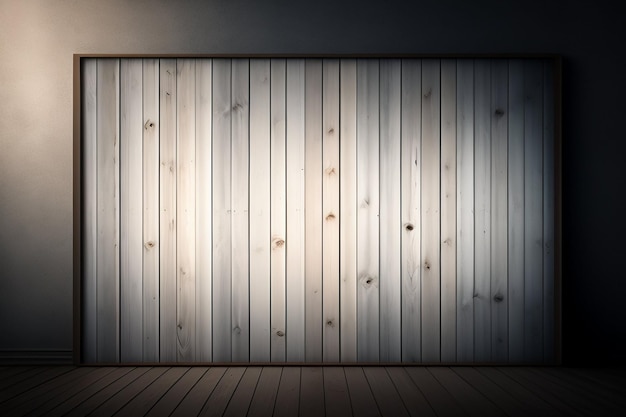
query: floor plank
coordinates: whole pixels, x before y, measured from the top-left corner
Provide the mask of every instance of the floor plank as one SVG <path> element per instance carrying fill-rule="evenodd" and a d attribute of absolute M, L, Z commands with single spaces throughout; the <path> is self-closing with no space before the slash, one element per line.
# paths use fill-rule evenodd
<path fill-rule="evenodd" d="M 395 416 L 409 416 L 408 412 L 405 407 L 392 381 L 384 368 L 380 367 L 365 367 L 364 372 L 365 374 L 379 409 L 384 416 L 392 415 Z"/>
<path fill-rule="evenodd" d="M 23 393 L 59 376 L 71 371 L 75 367 L 68 366 L 58 367 L 47 367 L 41 372 L 33 375 L 25 379 L 6 387 L 0 391 L 0 403 L 3 403 Z"/>
<path fill-rule="evenodd" d="M 404 368 L 415 384 L 425 396 L 434 410 L 437 416 L 465 416 L 467 414 L 459 405 L 446 389 L 442 386 L 426 368 L 420 367 L 408 367 Z"/>
<path fill-rule="evenodd" d="M 209 367 L 193 367 L 179 379 L 157 402 L 149 411 L 146 415 L 152 417 L 164 417 L 170 415 L 188 393 L 198 382 L 207 371 Z"/>
<path fill-rule="evenodd" d="M 248 411 L 248 416 L 265 416 L 272 415 L 278 392 L 281 381 L 281 376 L 284 372 L 282 367 L 264 367 L 262 371 Z M 291 370 L 285 374 L 287 389 L 292 389 L 295 393 L 299 392 L 299 369 L 295 368 L 286 368 Z M 298 407 L 298 401 L 295 406 L 291 408 L 296 409 L 291 415 L 297 415 Z M 297 399 L 297 395 L 290 394 Z M 286 395 L 289 399 L 289 394 Z"/>
<path fill-rule="evenodd" d="M 301 375 L 301 368 L 297 367 L 284 367 L 282 372 L 273 410 L 273 415 L 282 417 L 285 416 L 297 416 L 299 411 L 300 403 Z"/>
<path fill-rule="evenodd" d="M 208 398 L 200 414 L 202 416 L 222 416 L 234 392 L 246 369 L 246 367 L 232 367 L 227 369 L 227 370 L 216 387 Z"/>
<path fill-rule="evenodd" d="M 248 367 L 240 381 L 228 405 L 224 414 L 225 417 L 233 416 L 234 417 L 247 415 L 249 407 L 258 383 L 262 368 L 260 367 Z"/>
<path fill-rule="evenodd" d="M 12 375 L 2 379 L 0 382 L 0 395 L 5 390 L 21 382 L 33 377 L 45 371 L 48 367 L 33 367 L 28 369 L 23 372 L 12 374 Z"/>
<path fill-rule="evenodd" d="M 309 416 L 314 417 L 323 416 L 325 412 L 324 389 L 323 372 L 321 367 L 306 366 L 301 368 L 300 402 L 299 415 L 303 417 Z"/>
<path fill-rule="evenodd" d="M 346 379 L 343 367 L 323 367 L 324 388 L 325 402 L 326 406 L 325 409 L 327 417 L 337 416 L 338 417 L 351 416 L 352 412 Z"/>
<path fill-rule="evenodd" d="M 439 382 L 456 400 L 468 415 L 477 417 L 490 416 L 495 416 L 504 415 L 504 412 L 498 408 L 488 399 L 461 378 L 448 367 L 429 367 L 428 370 Z"/>
<path fill-rule="evenodd" d="M 412 417 L 420 416 L 421 417 L 432 417 L 437 416 L 424 395 L 414 383 L 403 368 L 393 366 L 395 367 L 388 367 L 387 371 L 397 390 L 405 406 Z"/>
<path fill-rule="evenodd" d="M 9 366 L 3 367 L 0 371 L 0 383 L 6 379 L 36 368 L 40 368 L 41 367 L 27 366 Z"/>
<path fill-rule="evenodd" d="M 193 387 L 178 405 L 171 415 L 174 416 L 195 416 L 199 414 L 206 402 L 208 398 L 217 386 L 227 369 L 226 367 L 214 367 L 209 369 Z"/>
<path fill-rule="evenodd" d="M 354 416 L 364 416 L 362 417 L 378 416 L 382 415 L 375 400 L 369 384 L 367 380 L 362 367 L 346 367 L 344 371 L 349 392 L 353 413 Z"/>
<path fill-rule="evenodd" d="M 141 416 L 146 414 L 161 398 L 184 374 L 188 372 L 190 368 L 186 367 L 174 367 L 169 369 L 160 376 L 140 393 L 120 409 L 116 416 Z"/>

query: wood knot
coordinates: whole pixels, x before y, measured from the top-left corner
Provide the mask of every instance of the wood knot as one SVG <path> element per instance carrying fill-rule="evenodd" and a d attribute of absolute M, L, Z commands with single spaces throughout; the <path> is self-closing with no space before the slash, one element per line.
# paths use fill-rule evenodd
<path fill-rule="evenodd" d="M 424 98 L 428 98 L 430 97 L 432 93 L 432 89 L 429 89 L 426 93 L 425 92 L 423 96 Z"/>
<path fill-rule="evenodd" d="M 330 167 L 325 170 L 326 174 L 330 176 L 331 175 L 335 174 L 336 172 L 334 167 Z"/>
<path fill-rule="evenodd" d="M 448 238 L 444 240 L 443 243 L 449 246 L 453 245 L 452 244 L 452 239 L 450 238 Z"/>
<path fill-rule="evenodd" d="M 280 330 L 279 329 L 276 333 L 277 336 L 282 337 L 286 334 L 282 331 Z"/>
<path fill-rule="evenodd" d="M 494 301 L 500 303 L 498 302 L 502 302 L 504 300 L 504 296 L 503 295 L 498 293 L 494 297 Z"/>
<path fill-rule="evenodd" d="M 432 269 L 431 268 L 431 267 L 430 263 L 426 261 L 424 264 L 424 267 L 428 270 Z"/>
<path fill-rule="evenodd" d="M 241 109 L 243 109 L 243 105 L 239 103 L 234 103 L 236 104 L 232 106 L 232 111 L 237 111 Z"/>
<path fill-rule="evenodd" d="M 178 329 L 181 330 L 182 330 L 183 326 L 179 323 L 177 326 Z"/>
<path fill-rule="evenodd" d="M 410 223 L 406 223 L 405 225 L 405 229 L 408 231 L 413 231 L 414 229 L 414 225 Z"/>
<path fill-rule="evenodd" d="M 336 217 L 333 213 L 329 213 L 326 217 L 326 221 L 329 221 L 335 219 Z"/>
<path fill-rule="evenodd" d="M 332 327 L 334 327 L 334 321 L 331 319 L 329 319 L 326 321 L 326 325 Z"/>
<path fill-rule="evenodd" d="M 233 330 L 234 333 L 238 335 L 241 334 L 241 328 L 238 326 L 236 326 Z"/>
<path fill-rule="evenodd" d="M 334 128 L 330 128 L 328 131 L 328 134 L 332 135 L 333 133 L 334 135 L 334 130 L 335 132 Z"/>
<path fill-rule="evenodd" d="M 144 126 L 146 131 L 147 130 L 154 127 L 154 122 L 152 122 L 152 121 L 148 119 L 145 124 Z"/>
<path fill-rule="evenodd" d="M 150 249 L 154 247 L 155 246 L 155 242 L 151 241 L 147 241 L 149 242 L 146 242 L 144 246 L 145 246 L 146 249 Z"/>
<path fill-rule="evenodd" d="M 499 117 L 503 116 L 504 114 L 504 110 L 503 110 L 499 108 L 495 110 L 495 115 Z"/>
<path fill-rule="evenodd" d="M 369 206 L 369 199 L 366 198 L 362 200 L 361 207 L 364 208 Z"/>
<path fill-rule="evenodd" d="M 283 247 L 285 243 L 284 239 L 280 238 L 275 238 L 272 243 L 273 243 L 273 247 L 274 249 Z"/>

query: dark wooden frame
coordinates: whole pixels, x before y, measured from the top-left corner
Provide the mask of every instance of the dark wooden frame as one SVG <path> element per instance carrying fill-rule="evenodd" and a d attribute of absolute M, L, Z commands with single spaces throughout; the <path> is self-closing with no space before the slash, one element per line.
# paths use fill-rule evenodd
<path fill-rule="evenodd" d="M 554 365 L 562 365 L 562 188 L 562 59 L 561 55 L 545 54 L 379 54 L 163 54 L 73 54 L 73 157 L 72 161 L 73 179 L 73 349 L 72 356 L 75 365 L 82 365 L 81 325 L 82 299 L 82 168 L 81 62 L 83 58 L 257 58 L 407 58 L 424 59 L 431 58 L 442 59 L 449 58 L 460 59 L 464 58 L 501 59 L 544 59 L 553 61 L 554 75 L 555 121 L 554 131 L 555 139 L 554 160 L 555 202 L 555 234 L 554 238 L 555 270 L 554 284 L 555 302 L 555 358 Z M 373 365 L 369 363 L 246 363 L 240 365 L 251 366 L 260 365 L 293 366 L 330 366 L 334 365 L 347 366 Z M 406 363 L 376 363 L 375 366 L 406 366 L 411 365 Z M 472 363 L 471 366 L 482 365 L 511 365 L 508 363 Z M 459 366 L 464 364 L 437 363 L 428 365 L 448 366 L 452 365 Z M 189 365 L 182 363 L 168 364 L 160 363 L 155 365 Z M 144 365 L 148 366 L 156 364 L 144 363 L 132 366 Z M 544 365 L 528 363 L 529 366 Z M 229 362 L 228 366 L 238 365 Z"/>

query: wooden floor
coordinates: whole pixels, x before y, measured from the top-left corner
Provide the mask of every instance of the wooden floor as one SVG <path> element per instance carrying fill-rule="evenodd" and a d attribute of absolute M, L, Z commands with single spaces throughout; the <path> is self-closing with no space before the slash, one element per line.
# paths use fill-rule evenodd
<path fill-rule="evenodd" d="M 85 415 L 112 416 L 193 416 L 197 415 L 218 416 L 401 416 L 544 416 L 567 415 L 613 416 L 626 415 L 626 371 L 613 369 L 589 369 L 534 367 L 313 367 L 120 367 L 0 366 L 0 416 L 27 415 L 38 416 Z"/>

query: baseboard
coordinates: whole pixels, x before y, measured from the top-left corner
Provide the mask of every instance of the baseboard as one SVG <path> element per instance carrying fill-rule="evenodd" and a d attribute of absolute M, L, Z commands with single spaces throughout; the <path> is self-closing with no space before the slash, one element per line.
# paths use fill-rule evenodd
<path fill-rule="evenodd" d="M 0 350 L 0 364 L 6 365 L 9 364 L 18 364 L 23 365 L 34 364 L 38 365 L 43 364 L 57 365 L 64 364 L 73 364 L 72 350 Z"/>

